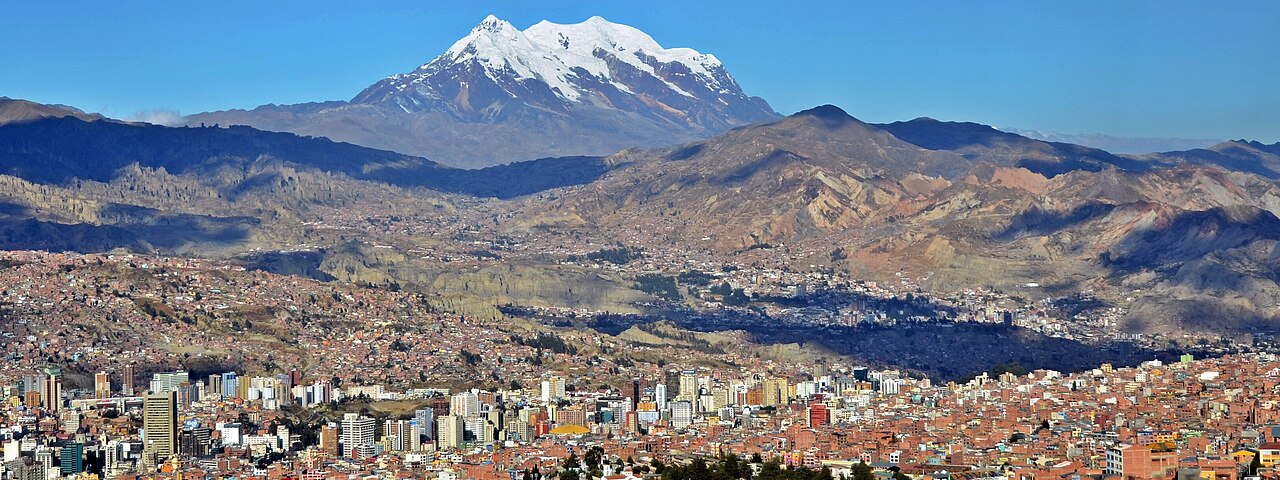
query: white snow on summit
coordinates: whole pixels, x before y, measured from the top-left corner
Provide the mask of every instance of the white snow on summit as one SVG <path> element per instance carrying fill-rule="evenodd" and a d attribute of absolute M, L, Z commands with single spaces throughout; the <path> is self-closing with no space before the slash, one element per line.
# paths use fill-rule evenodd
<path fill-rule="evenodd" d="M 468 34 L 431 62 L 420 67 L 419 71 L 440 69 L 473 60 L 484 66 L 487 74 L 494 79 L 513 76 L 518 79 L 540 79 L 565 99 L 577 100 L 586 93 L 576 85 L 583 73 L 613 85 L 624 92 L 632 92 L 627 86 L 614 79 L 606 60 L 597 55 L 597 51 L 607 52 L 617 59 L 659 79 L 664 77 L 640 57 L 649 57 L 658 64 L 677 63 L 684 65 L 703 84 L 717 93 L 730 93 L 718 78 L 728 78 L 720 62 L 713 55 L 703 54 L 688 48 L 664 48 L 648 35 L 633 27 L 610 22 L 596 15 L 579 24 L 557 24 L 544 20 L 521 32 L 508 22 L 489 15 Z M 694 95 L 663 79 L 667 87 L 685 96 Z"/>

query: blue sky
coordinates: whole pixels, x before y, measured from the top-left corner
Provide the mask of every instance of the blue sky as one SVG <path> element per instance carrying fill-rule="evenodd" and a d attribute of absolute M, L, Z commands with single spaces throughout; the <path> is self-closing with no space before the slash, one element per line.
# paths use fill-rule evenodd
<path fill-rule="evenodd" d="M 1063 132 L 1138 136 L 1280 140 L 1280 2 L 1106 1 L 996 1 L 940 2 L 894 1 L 682 1 L 340 2 L 230 1 L 218 2 L 112 2 L 90 1 L 13 2 L 0 6 L 0 56 L 7 65 L 0 77 L 0 95 L 70 105 L 123 118 L 156 108 L 186 112 L 348 98 L 384 76 L 407 71 L 434 58 L 490 12 L 523 28 L 544 19 L 567 24 L 596 15 L 645 30 L 666 47 L 686 46 L 717 55 L 749 94 L 762 96 L 783 114 L 830 102 L 865 120 L 881 122 L 921 116 Z"/>

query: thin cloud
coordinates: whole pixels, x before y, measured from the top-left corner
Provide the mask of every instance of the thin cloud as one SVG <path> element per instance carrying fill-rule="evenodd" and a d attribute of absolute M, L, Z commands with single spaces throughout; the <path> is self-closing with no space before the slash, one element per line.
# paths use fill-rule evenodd
<path fill-rule="evenodd" d="M 142 122 L 165 126 L 174 126 L 183 124 L 183 117 L 177 110 L 161 109 L 152 110 L 137 112 L 128 117 L 127 120 L 137 122 Z"/>

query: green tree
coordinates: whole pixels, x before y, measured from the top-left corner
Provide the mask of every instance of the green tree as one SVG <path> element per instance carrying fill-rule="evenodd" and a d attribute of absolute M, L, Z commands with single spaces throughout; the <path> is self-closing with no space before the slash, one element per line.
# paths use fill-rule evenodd
<path fill-rule="evenodd" d="M 853 476 L 852 480 L 877 480 L 871 467 L 864 462 L 860 462 L 859 464 L 853 466 L 851 469 Z"/>
<path fill-rule="evenodd" d="M 757 478 L 760 480 L 782 480 L 783 476 L 783 473 L 780 462 L 776 459 L 771 459 L 763 463 L 761 470 Z"/>

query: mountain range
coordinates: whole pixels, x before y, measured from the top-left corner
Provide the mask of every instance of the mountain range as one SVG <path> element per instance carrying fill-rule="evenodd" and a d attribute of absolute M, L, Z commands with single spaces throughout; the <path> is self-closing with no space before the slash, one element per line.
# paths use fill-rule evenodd
<path fill-rule="evenodd" d="M 763 99 L 747 96 L 716 57 L 686 48 L 664 48 L 642 31 L 597 17 L 570 26 L 543 21 L 522 31 L 491 15 L 435 59 L 411 71 L 382 79 L 346 101 L 261 106 L 253 109 L 202 113 L 186 117 L 187 125 L 247 125 L 266 130 L 312 135 L 431 158 L 453 166 L 480 167 L 553 156 L 604 155 L 626 148 L 663 146 L 711 136 L 737 126 L 780 118 Z"/>
<path fill-rule="evenodd" d="M 497 266 L 459 270 L 452 258 L 492 258 L 500 255 L 476 246 L 530 242 L 542 245 L 592 243 L 703 252 L 725 261 L 800 270 L 837 269 L 868 280 L 918 279 L 922 288 L 946 293 L 982 286 L 1033 299 L 1092 292 L 1100 299 L 1092 308 L 1121 312 L 1118 326 L 1132 332 L 1210 332 L 1229 334 L 1275 332 L 1280 312 L 1280 145 L 1238 140 L 1190 150 L 1123 155 L 1068 142 L 1037 139 L 975 123 L 920 119 L 881 124 L 864 122 L 829 104 L 781 118 L 761 99 L 747 96 L 715 57 L 689 49 L 663 47 L 639 30 L 595 17 L 573 26 L 542 22 L 523 30 L 490 16 L 441 55 L 412 71 L 384 78 L 348 100 L 195 114 L 181 128 L 119 121 L 63 106 L 0 98 L 0 248 L 127 252 L 231 258 L 317 278 L 421 289 L 446 298 L 446 308 L 493 315 L 500 304 L 638 311 L 651 297 L 625 278 L 564 265 L 554 249 Z"/>
<path fill-rule="evenodd" d="M 1280 191 L 1273 175 L 1280 146 L 1233 140 L 1207 149 L 1126 157 L 1080 146 L 1029 139 L 981 125 L 925 119 L 881 125 L 867 124 L 832 106 L 821 106 L 772 122 L 736 128 L 710 139 L 665 148 L 624 150 L 609 156 L 552 158 L 472 170 L 453 168 L 422 158 L 323 139 L 243 128 L 175 128 L 83 118 L 59 107 L 42 107 L 67 116 L 38 115 L 0 125 L 0 240 L 5 247 L 87 251 L 123 250 L 184 255 L 240 256 L 257 249 L 326 242 L 307 222 L 325 221 L 335 208 L 412 212 L 489 211 L 499 231 L 568 237 L 635 238 L 636 226 L 656 222 L 667 227 L 642 234 L 643 244 L 679 249 L 702 244 L 726 258 L 784 260 L 768 248 L 785 245 L 790 251 L 843 252 L 839 257 L 803 260 L 875 280 L 915 274 L 939 292 L 980 284 L 1033 296 L 1096 290 L 1106 305 L 1126 307 L 1125 327 L 1137 332 L 1174 331 L 1252 332 L 1274 330 L 1274 306 L 1280 303 Z M 372 260 L 388 254 L 343 246 L 332 239 L 309 272 L 317 277 L 406 282 L 436 282 L 441 272 L 415 271 L 410 256 L 389 264 Z M 344 241 L 369 237 L 357 232 L 343 235 Z"/>

